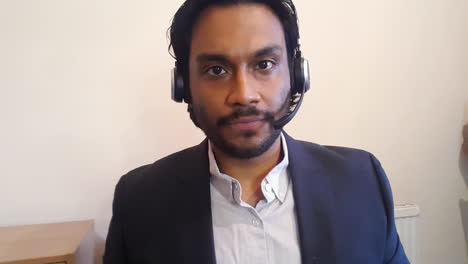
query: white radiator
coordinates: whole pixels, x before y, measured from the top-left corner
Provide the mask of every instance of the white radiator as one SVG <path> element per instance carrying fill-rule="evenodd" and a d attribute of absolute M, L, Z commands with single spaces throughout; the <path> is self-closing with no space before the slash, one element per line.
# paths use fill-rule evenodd
<path fill-rule="evenodd" d="M 395 206 L 395 215 L 396 227 L 407 256 L 412 264 L 417 264 L 419 251 L 418 250 L 419 243 L 418 226 L 418 216 L 420 211 L 418 206 L 413 204 L 407 204 L 403 205 Z"/>

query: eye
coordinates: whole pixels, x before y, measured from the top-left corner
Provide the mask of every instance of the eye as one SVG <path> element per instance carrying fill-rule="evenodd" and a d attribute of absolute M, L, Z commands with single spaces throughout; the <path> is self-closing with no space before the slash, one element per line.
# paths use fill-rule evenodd
<path fill-rule="evenodd" d="M 269 60 L 262 60 L 264 61 L 260 61 L 257 65 L 257 68 L 264 71 L 266 70 L 270 70 L 275 64 L 273 61 Z"/>
<path fill-rule="evenodd" d="M 206 72 L 211 75 L 216 76 L 218 76 L 226 73 L 226 71 L 223 67 L 219 66 L 212 66 L 214 67 L 210 67 Z"/>

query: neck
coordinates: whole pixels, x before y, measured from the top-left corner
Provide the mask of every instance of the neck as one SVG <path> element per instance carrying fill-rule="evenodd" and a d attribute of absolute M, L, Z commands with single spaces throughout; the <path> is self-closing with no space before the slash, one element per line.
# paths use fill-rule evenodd
<path fill-rule="evenodd" d="M 263 199 L 263 195 L 260 187 L 263 179 L 280 161 L 282 157 L 281 137 L 278 137 L 269 149 L 258 157 L 247 159 L 243 159 L 235 158 L 226 154 L 219 150 L 216 146 L 212 145 L 217 164 L 220 171 L 236 179 L 240 182 L 242 189 L 242 200 L 254 206 L 259 200 Z"/>

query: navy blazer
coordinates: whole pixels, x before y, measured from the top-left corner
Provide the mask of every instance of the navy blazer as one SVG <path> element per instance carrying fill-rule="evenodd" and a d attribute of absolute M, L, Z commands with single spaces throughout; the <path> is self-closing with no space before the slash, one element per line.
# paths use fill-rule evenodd
<path fill-rule="evenodd" d="M 378 160 L 371 154 L 365 151 L 347 148 L 323 146 L 307 142 L 295 140 L 285 134 L 289 155 L 289 174 L 292 180 L 300 244 L 302 264 L 375 264 L 379 263 L 398 264 L 409 263 L 399 239 L 395 226 L 392 195 L 389 182 Z M 168 156 L 152 164 L 135 169 L 122 177 L 116 187 L 113 205 L 113 214 L 107 238 L 104 258 L 104 264 L 122 264 L 191 263 L 212 264 L 216 263 L 212 223 L 210 189 L 210 177 L 207 153 L 207 139 L 199 145 Z"/>

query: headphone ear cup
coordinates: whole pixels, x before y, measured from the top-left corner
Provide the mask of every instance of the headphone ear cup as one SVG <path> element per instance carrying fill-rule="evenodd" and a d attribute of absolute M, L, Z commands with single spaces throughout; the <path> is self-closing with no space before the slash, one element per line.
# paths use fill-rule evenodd
<path fill-rule="evenodd" d="M 184 97 L 185 93 L 184 88 L 184 83 L 182 75 L 179 71 L 178 73 L 177 67 L 174 67 L 172 71 L 171 90 L 171 94 L 172 100 L 179 103 L 183 102 Z"/>
<path fill-rule="evenodd" d="M 294 60 L 294 70 L 293 68 L 294 74 L 294 84 L 291 90 L 292 94 L 292 95 L 305 93 L 309 90 L 310 84 L 310 80 L 309 65 L 307 60 L 300 56 L 301 57 L 296 57 Z"/>
<path fill-rule="evenodd" d="M 187 81 L 186 83 L 183 73 L 180 71 L 180 67 L 178 67 L 178 63 L 176 60 L 176 66 L 173 68 L 172 73 L 171 92 L 172 92 L 171 96 L 174 101 L 177 102 L 181 103 L 182 102 L 191 103 L 191 98 L 190 89 L 184 85 L 189 82 Z"/>
<path fill-rule="evenodd" d="M 186 80 L 186 78 L 182 78 L 183 82 L 182 80 L 183 86 L 184 96 L 183 98 L 185 103 L 190 104 L 191 104 L 192 100 L 191 99 L 191 95 L 190 90 L 188 84 L 188 81 L 184 81 Z M 187 85 L 184 84 L 186 84 L 187 82 Z"/>

